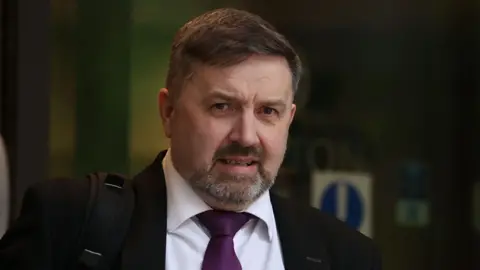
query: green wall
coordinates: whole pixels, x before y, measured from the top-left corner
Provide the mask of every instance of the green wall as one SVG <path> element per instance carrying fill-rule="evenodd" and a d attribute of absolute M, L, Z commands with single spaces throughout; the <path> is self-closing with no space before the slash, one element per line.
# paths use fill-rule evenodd
<path fill-rule="evenodd" d="M 115 6 L 107 5 L 106 1 L 84 0 L 73 6 L 72 1 L 52 1 L 53 22 L 52 78 L 50 143 L 50 176 L 80 176 L 92 171 L 112 171 L 129 174 L 135 173 L 152 161 L 159 151 L 168 147 L 168 140 L 164 137 L 157 106 L 157 93 L 164 85 L 172 37 L 179 27 L 189 19 L 213 7 L 220 7 L 219 3 L 190 0 L 168 1 L 146 0 L 118 0 Z"/>

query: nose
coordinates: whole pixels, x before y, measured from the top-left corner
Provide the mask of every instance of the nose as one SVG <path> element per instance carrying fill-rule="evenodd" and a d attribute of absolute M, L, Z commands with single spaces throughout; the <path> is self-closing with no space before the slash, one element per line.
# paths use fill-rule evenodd
<path fill-rule="evenodd" d="M 259 140 L 257 132 L 257 121 L 253 112 L 244 111 L 237 119 L 233 126 L 232 130 L 230 134 L 230 141 L 236 142 L 245 147 L 253 146 L 258 144 Z"/>

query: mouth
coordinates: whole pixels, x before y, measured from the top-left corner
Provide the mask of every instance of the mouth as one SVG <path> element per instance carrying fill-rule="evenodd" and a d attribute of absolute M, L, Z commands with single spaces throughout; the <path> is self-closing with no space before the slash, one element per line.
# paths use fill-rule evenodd
<path fill-rule="evenodd" d="M 257 165 L 259 161 L 251 158 L 225 158 L 223 159 L 218 159 L 219 162 L 226 165 L 237 166 L 241 166 L 245 167 Z"/>

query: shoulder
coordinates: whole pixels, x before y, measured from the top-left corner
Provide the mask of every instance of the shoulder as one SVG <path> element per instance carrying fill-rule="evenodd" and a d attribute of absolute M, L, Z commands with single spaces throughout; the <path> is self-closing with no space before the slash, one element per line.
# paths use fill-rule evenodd
<path fill-rule="evenodd" d="M 28 227 L 45 236 L 44 241 L 49 243 L 53 246 L 64 248 L 56 248 L 56 250 L 66 249 L 72 243 L 76 243 L 76 238 L 79 234 L 85 219 L 87 206 L 90 196 L 90 183 L 85 179 L 57 178 L 59 179 L 44 180 L 33 185 L 26 191 L 23 199 L 20 213 L 12 227 L 13 232 L 17 228 Z"/>
<path fill-rule="evenodd" d="M 304 242 L 309 249 L 323 248 L 328 256 L 333 269 L 354 269 L 377 270 L 381 269 L 381 263 L 380 254 L 376 245 L 372 239 L 353 229 L 345 223 L 330 215 L 322 212 L 312 207 L 303 205 L 297 205 L 292 201 L 285 199 L 276 199 L 283 200 L 288 213 L 295 222 L 296 229 L 302 232 Z"/>
<path fill-rule="evenodd" d="M 34 216 L 41 220 L 44 227 L 52 236 L 72 230 L 77 231 L 81 226 L 85 217 L 86 209 L 90 195 L 90 187 L 89 182 L 85 179 L 58 178 L 39 182 L 31 186 L 25 193 L 22 203 L 21 211 L 19 219 L 23 219 Z"/>
<path fill-rule="evenodd" d="M 31 204 L 38 204 L 47 210 L 54 210 L 54 208 L 72 210 L 71 207 L 77 208 L 78 207 L 84 207 L 87 203 L 89 196 L 90 187 L 89 182 L 85 179 L 61 178 L 57 178 L 39 182 L 29 187 L 25 193 L 22 208 L 23 210 Z"/>
<path fill-rule="evenodd" d="M 89 185 L 87 181 L 79 179 L 55 179 L 38 182 L 27 189 L 23 198 L 21 210 L 19 215 L 7 231 L 0 241 L 0 260 L 12 269 L 36 268 L 41 269 L 60 269 L 55 266 L 64 264 L 68 253 L 77 241 L 77 236 L 80 231 L 85 214 L 85 209 L 89 196 Z M 51 258 L 56 258 L 54 262 Z"/>

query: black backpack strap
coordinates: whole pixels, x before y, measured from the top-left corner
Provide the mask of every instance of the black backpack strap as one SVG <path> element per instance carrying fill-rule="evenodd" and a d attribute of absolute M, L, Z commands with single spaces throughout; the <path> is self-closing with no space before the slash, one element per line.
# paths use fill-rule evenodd
<path fill-rule="evenodd" d="M 78 262 L 78 268 L 96 270 L 111 269 L 120 252 L 128 230 L 134 206 L 134 195 L 130 181 L 122 176 L 114 174 L 96 173 L 88 176 L 90 183 L 90 194 L 84 227 L 80 238 L 81 252 Z"/>

